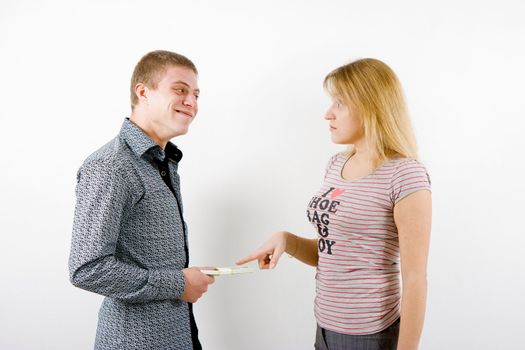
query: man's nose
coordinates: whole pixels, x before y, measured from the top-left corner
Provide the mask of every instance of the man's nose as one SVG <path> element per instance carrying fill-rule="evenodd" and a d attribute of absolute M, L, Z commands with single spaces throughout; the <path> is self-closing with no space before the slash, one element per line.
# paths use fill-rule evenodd
<path fill-rule="evenodd" d="M 187 95 L 183 102 L 184 105 L 190 107 L 195 107 L 197 104 L 197 98 L 195 96 L 191 95 Z"/>

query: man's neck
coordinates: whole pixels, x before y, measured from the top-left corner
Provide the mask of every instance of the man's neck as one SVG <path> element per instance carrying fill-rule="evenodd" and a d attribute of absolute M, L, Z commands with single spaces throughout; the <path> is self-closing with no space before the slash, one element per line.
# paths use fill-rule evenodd
<path fill-rule="evenodd" d="M 156 143 L 164 150 L 168 141 L 160 136 L 155 131 L 154 127 L 148 122 L 146 118 L 139 115 L 133 112 L 130 117 L 130 120 L 138 127 L 149 137 Z"/>

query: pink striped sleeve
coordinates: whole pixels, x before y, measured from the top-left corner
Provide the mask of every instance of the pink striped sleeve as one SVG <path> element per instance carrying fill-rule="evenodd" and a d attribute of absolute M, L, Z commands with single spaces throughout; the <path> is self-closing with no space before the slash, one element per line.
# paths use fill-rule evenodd
<path fill-rule="evenodd" d="M 391 191 L 390 195 L 392 203 L 395 204 L 410 194 L 420 190 L 431 190 L 431 180 L 425 167 L 415 159 L 408 159 L 400 163 L 391 181 Z"/>
<path fill-rule="evenodd" d="M 324 179 L 325 181 L 329 172 L 332 168 L 333 167 L 335 162 L 340 154 L 341 153 L 339 153 L 332 156 L 327 163 L 325 170 Z"/>

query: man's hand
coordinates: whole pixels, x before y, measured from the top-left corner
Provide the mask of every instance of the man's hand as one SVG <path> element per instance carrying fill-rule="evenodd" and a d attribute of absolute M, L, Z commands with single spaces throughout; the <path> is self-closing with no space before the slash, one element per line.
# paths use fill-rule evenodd
<path fill-rule="evenodd" d="M 208 290 L 208 286 L 214 282 L 214 277 L 206 275 L 200 271 L 200 268 L 196 267 L 190 267 L 182 270 L 185 280 L 185 285 L 184 292 L 180 298 L 182 300 L 190 303 L 194 303 Z"/>

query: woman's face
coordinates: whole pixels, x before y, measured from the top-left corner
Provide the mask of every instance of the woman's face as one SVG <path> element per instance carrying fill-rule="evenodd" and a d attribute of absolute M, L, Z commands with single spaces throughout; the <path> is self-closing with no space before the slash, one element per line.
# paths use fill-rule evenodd
<path fill-rule="evenodd" d="M 325 114 L 325 119 L 329 121 L 329 128 L 332 141 L 336 144 L 356 144 L 363 138 L 364 132 L 360 117 L 357 112 L 356 109 L 343 103 L 342 99 L 338 96 L 331 96 L 332 102 L 330 107 Z"/>

